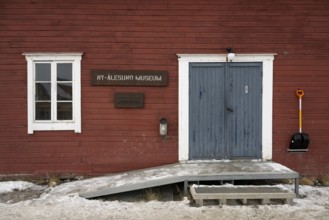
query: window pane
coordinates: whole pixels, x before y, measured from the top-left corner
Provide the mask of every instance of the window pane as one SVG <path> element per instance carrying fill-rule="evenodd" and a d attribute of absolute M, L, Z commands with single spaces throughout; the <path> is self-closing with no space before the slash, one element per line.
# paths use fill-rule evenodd
<path fill-rule="evenodd" d="M 57 65 L 57 81 L 72 81 L 72 63 L 60 63 L 58 64 Z"/>
<path fill-rule="evenodd" d="M 57 86 L 57 100 L 72 100 L 72 83 L 58 83 Z"/>
<path fill-rule="evenodd" d="M 51 100 L 51 83 L 36 83 L 35 100 L 39 101 L 40 100 Z"/>
<path fill-rule="evenodd" d="M 51 79 L 51 64 L 49 63 L 36 63 L 35 66 L 35 80 L 38 81 L 50 81 Z"/>
<path fill-rule="evenodd" d="M 49 102 L 38 102 L 36 103 L 35 112 L 35 120 L 51 120 L 51 103 Z"/>
<path fill-rule="evenodd" d="M 71 102 L 67 103 L 69 102 L 62 103 L 64 102 L 58 102 L 57 105 L 57 120 L 72 120 L 72 104 Z"/>

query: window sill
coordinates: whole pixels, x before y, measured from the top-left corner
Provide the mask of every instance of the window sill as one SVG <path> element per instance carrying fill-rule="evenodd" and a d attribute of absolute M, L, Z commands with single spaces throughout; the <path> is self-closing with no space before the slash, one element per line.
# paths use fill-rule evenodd
<path fill-rule="evenodd" d="M 34 122 L 30 128 L 29 126 L 28 134 L 33 134 L 35 130 L 36 131 L 59 131 L 72 130 L 76 133 L 81 133 L 81 129 L 79 128 L 82 127 L 76 124 L 78 123 L 70 122 L 56 122 L 52 123 L 44 122 Z"/>

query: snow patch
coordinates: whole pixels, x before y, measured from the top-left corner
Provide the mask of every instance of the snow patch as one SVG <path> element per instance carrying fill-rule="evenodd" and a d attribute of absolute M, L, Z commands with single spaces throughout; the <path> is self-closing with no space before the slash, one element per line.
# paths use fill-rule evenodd
<path fill-rule="evenodd" d="M 57 186 L 46 192 L 39 198 L 33 199 L 11 204 L 0 203 L 0 219 L 13 220 L 70 219 L 70 220 L 99 219 L 132 219 L 136 220 L 159 219 L 186 219 L 190 220 L 203 219 L 224 219 L 228 220 L 245 219 L 276 219 L 274 220 L 291 219 L 305 220 L 314 219 L 326 219 L 329 215 L 329 187 L 321 187 L 301 186 L 300 191 L 302 198 L 294 199 L 293 205 L 262 205 L 242 206 L 238 205 L 232 206 L 225 205 L 220 207 L 216 205 L 212 206 L 194 207 L 190 205 L 190 201 L 186 197 L 183 201 L 161 202 L 156 201 L 146 202 L 128 202 L 112 201 L 90 200 L 79 197 L 78 193 L 71 192 L 72 189 L 76 189 L 84 185 L 85 181 L 76 181 L 68 184 L 64 184 Z M 28 189 L 36 187 L 33 183 L 19 182 L 4 182 L 0 183 L 1 192 L 17 189 Z M 294 185 L 284 185 L 285 188 L 293 189 Z M 70 192 L 70 194 L 65 194 L 65 192 Z M 91 183 L 95 180 L 91 179 Z M 95 185 L 99 182 L 95 181 Z"/>
<path fill-rule="evenodd" d="M 44 187 L 39 186 L 29 182 L 23 181 L 9 181 L 5 182 L 0 182 L 0 193 L 7 193 L 15 191 L 20 191 L 28 189 L 41 189 Z"/>

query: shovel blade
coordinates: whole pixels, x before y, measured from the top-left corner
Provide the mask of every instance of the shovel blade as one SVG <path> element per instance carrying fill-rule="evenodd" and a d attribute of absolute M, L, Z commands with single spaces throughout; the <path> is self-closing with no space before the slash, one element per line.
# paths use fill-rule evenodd
<path fill-rule="evenodd" d="M 304 133 L 297 133 L 292 136 L 289 150 L 294 150 L 298 151 L 299 150 L 304 151 L 308 149 L 309 141 L 310 141 L 309 136 L 308 134 Z"/>

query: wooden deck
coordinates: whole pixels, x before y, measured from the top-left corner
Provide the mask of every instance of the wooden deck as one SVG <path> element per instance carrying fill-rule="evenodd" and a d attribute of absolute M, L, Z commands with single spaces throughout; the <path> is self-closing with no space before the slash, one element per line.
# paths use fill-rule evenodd
<path fill-rule="evenodd" d="M 233 162 L 201 162 L 179 163 L 122 173 L 84 180 L 79 184 L 79 188 L 74 191 L 78 191 L 80 196 L 86 198 L 91 198 L 136 190 L 171 184 L 182 182 L 184 182 L 184 187 L 185 195 L 187 195 L 188 186 L 190 182 L 215 181 L 255 180 L 291 179 L 295 180 L 295 192 L 298 196 L 298 184 L 299 174 L 296 172 L 280 164 L 273 162 L 261 162 L 245 161 Z"/>

